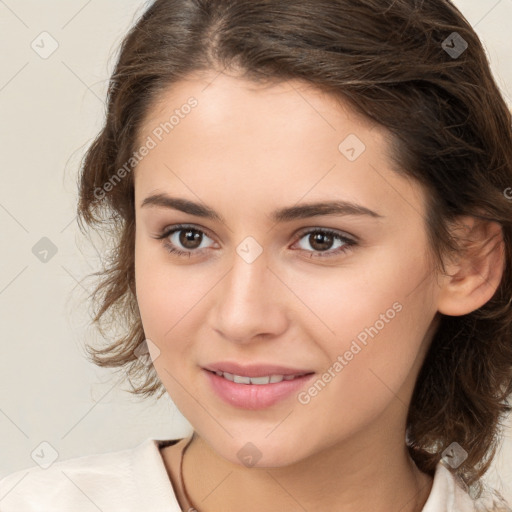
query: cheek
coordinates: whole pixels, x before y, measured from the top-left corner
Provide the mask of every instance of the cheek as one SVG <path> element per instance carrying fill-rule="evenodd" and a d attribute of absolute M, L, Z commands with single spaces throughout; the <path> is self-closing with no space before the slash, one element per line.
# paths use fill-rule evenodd
<path fill-rule="evenodd" d="M 150 339 L 158 347 L 159 355 L 154 361 L 155 368 L 167 388 L 174 387 L 173 380 L 165 370 L 172 375 L 184 377 L 184 372 L 195 371 L 194 363 L 198 360 L 194 350 L 198 336 L 198 331 L 204 325 L 206 312 L 205 305 L 208 293 L 218 279 L 217 274 L 211 276 L 212 270 L 200 270 L 193 265 L 181 265 L 171 260 L 164 248 L 142 241 L 139 245 L 136 241 L 135 254 L 135 277 L 138 306 L 146 338 Z"/>
<path fill-rule="evenodd" d="M 316 315 L 308 314 L 309 320 L 301 326 L 310 330 L 307 334 L 326 354 L 325 378 L 328 382 L 325 387 L 331 390 L 327 399 L 344 406 L 349 405 L 360 411 L 377 409 L 393 398 L 406 381 L 417 363 L 417 359 L 424 342 L 424 336 L 436 311 L 428 285 L 428 268 L 422 252 L 409 246 L 409 252 L 402 251 L 397 244 L 386 251 L 379 251 L 379 257 L 351 269 L 333 270 L 329 279 L 320 279 L 316 276 L 301 282 L 297 279 L 294 290 L 301 297 L 307 297 L 307 302 Z M 407 396 L 399 397 L 406 403 Z"/>
<path fill-rule="evenodd" d="M 351 435 L 374 422 L 386 410 L 394 411 L 398 422 L 406 412 L 421 361 L 423 334 L 421 322 L 415 322 L 415 315 L 407 303 L 401 302 L 402 308 L 387 310 L 388 303 L 384 301 L 381 307 L 374 305 L 376 312 L 387 314 L 388 324 L 369 313 L 367 322 L 347 322 L 351 325 L 345 332 L 345 322 L 339 320 L 335 327 L 338 336 L 325 347 L 328 362 L 319 372 L 318 379 L 302 391 L 297 406 L 309 429 L 317 429 L 324 432 L 326 437 L 332 440 Z M 326 342 L 317 335 L 317 344 Z"/>
<path fill-rule="evenodd" d="M 168 343 L 166 342 L 180 326 L 179 321 L 185 313 L 184 309 L 190 301 L 187 297 L 190 289 L 187 285 L 186 278 L 179 267 L 172 271 L 172 267 L 165 260 L 167 255 L 163 247 L 157 247 L 144 241 L 140 242 L 136 239 L 135 250 L 135 278 L 138 307 L 146 337 L 154 341 L 162 351 L 167 349 Z"/>
<path fill-rule="evenodd" d="M 195 322 L 193 305 L 199 301 L 185 275 L 178 267 L 173 271 L 169 265 L 155 262 L 155 258 L 145 258 L 143 251 L 139 251 L 135 267 L 135 274 L 138 306 L 145 335 L 152 343 L 155 348 L 150 352 L 154 368 L 168 393 L 182 413 L 188 417 L 191 413 L 189 409 L 190 393 L 195 394 L 192 376 L 185 373 L 191 369 L 183 362 L 195 360 L 192 350 L 193 344 L 190 335 L 190 326 Z M 184 392 L 184 384 L 188 392 Z"/>
<path fill-rule="evenodd" d="M 174 275 L 160 271 L 154 265 L 153 268 L 142 269 L 136 273 L 137 301 L 145 333 L 148 338 L 154 338 L 161 347 L 166 350 L 170 347 L 171 340 L 179 339 L 176 335 L 183 327 L 187 323 L 191 321 L 187 316 L 193 308 L 194 302 L 197 302 L 196 295 L 184 278 L 177 273 Z M 174 340 L 172 345 L 176 346 Z"/>
<path fill-rule="evenodd" d="M 308 328 L 317 333 L 312 339 L 323 338 L 330 341 L 321 345 L 336 350 L 349 350 L 350 340 L 359 336 L 363 343 L 366 338 L 371 339 L 371 335 L 368 331 L 383 339 L 386 333 L 395 332 L 395 344 L 405 343 L 410 329 L 417 333 L 419 325 L 404 325 L 404 318 L 424 317 L 428 312 L 429 305 L 425 303 L 425 287 L 427 283 L 428 269 L 421 247 L 416 248 L 410 244 L 402 249 L 399 244 L 389 243 L 384 247 L 376 247 L 346 263 L 342 261 L 338 267 L 324 268 L 308 272 L 287 271 L 285 277 L 286 284 L 293 292 L 290 300 L 296 302 L 304 314 L 295 320 L 303 327 Z"/>

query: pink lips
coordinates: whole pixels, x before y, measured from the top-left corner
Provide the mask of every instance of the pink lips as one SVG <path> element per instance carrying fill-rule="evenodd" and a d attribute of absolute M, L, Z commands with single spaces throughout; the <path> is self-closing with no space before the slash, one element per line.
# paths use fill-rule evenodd
<path fill-rule="evenodd" d="M 219 363 L 202 369 L 213 391 L 225 402 L 236 407 L 252 410 L 264 409 L 280 401 L 297 392 L 310 381 L 314 374 L 308 370 L 294 369 L 273 365 L 264 365 L 241 366 L 234 363 Z M 220 371 L 248 377 L 259 377 L 273 375 L 293 375 L 308 374 L 289 380 L 282 380 L 281 382 L 265 384 L 253 384 L 235 383 L 213 372 Z"/>

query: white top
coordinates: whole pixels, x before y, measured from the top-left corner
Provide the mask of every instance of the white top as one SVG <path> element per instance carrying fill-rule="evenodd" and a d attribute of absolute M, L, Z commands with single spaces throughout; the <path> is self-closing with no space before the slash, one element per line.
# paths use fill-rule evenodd
<path fill-rule="evenodd" d="M 160 452 L 160 447 L 175 443 L 180 440 L 159 440 L 148 438 L 136 447 L 109 453 L 87 455 L 56 462 L 47 469 L 37 466 L 12 473 L 0 480 L 0 512 L 181 512 L 180 508 Z M 492 508 L 478 508 L 475 501 L 459 486 L 449 470 L 440 463 L 436 469 L 432 490 L 422 512 L 469 512 L 493 510 Z M 511 511 L 507 506 L 498 510 Z"/>

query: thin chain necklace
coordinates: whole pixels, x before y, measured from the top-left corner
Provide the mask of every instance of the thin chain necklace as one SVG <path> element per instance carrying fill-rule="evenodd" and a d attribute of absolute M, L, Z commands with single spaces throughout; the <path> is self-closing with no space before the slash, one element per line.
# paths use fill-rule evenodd
<path fill-rule="evenodd" d="M 187 512 L 193 510 L 199 512 L 196 506 L 192 504 L 192 501 L 188 494 L 184 483 L 183 474 L 183 461 L 185 453 L 195 436 L 195 430 L 190 439 L 186 444 L 182 451 L 181 455 L 179 472 L 180 484 L 184 494 L 187 502 L 186 506 L 187 508 Z"/>

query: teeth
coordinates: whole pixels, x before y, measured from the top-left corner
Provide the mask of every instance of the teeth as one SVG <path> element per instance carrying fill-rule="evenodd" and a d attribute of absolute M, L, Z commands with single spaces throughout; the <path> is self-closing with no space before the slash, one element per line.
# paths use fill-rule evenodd
<path fill-rule="evenodd" d="M 262 385 L 271 382 L 271 378 L 267 376 L 262 376 L 264 377 L 259 377 L 249 378 L 252 384 Z"/>
<path fill-rule="evenodd" d="M 285 376 L 281 375 L 275 375 L 259 377 L 249 377 L 236 375 L 226 372 L 215 371 L 214 373 L 219 376 L 222 376 L 228 380 L 237 383 L 244 384 L 248 384 L 263 385 L 271 383 L 276 383 L 280 382 L 284 380 L 292 380 L 297 377 L 301 376 L 306 374 L 296 375 L 289 375 Z"/>
<path fill-rule="evenodd" d="M 251 381 L 250 377 L 239 376 L 237 375 L 233 375 L 233 380 L 235 383 L 250 384 L 251 382 Z"/>

